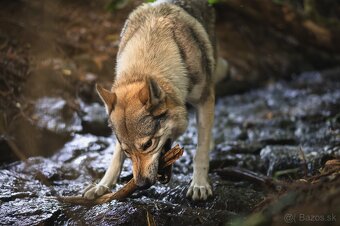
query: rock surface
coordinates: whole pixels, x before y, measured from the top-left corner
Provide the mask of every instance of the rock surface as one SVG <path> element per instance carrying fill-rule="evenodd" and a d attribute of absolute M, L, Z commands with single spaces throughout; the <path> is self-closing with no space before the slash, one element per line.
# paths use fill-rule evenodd
<path fill-rule="evenodd" d="M 115 140 L 106 133 L 98 134 L 98 128 L 106 127 L 97 116 L 103 112 L 94 104 L 87 107 L 89 113 L 84 116 L 72 114 L 72 121 L 78 123 L 71 123 L 71 128 L 76 128 L 71 140 L 66 143 L 64 147 L 50 157 L 32 157 L 26 160 L 2 166 L 0 170 L 0 225 L 62 225 L 66 224 L 75 225 L 145 225 L 153 220 L 158 225 L 215 225 L 222 224 L 237 216 L 249 213 L 265 196 L 267 191 L 255 184 L 241 179 L 236 181 L 220 177 L 215 171 L 230 166 L 237 166 L 260 173 L 281 178 L 315 173 L 328 158 L 340 157 L 340 82 L 332 80 L 320 73 L 310 73 L 299 76 L 291 81 L 283 81 L 272 83 L 265 87 L 242 94 L 219 98 L 217 102 L 215 127 L 213 131 L 216 145 L 211 154 L 210 176 L 215 196 L 205 202 L 195 203 L 184 197 L 192 175 L 192 157 L 197 143 L 194 114 L 190 114 L 190 123 L 187 131 L 178 141 L 185 149 L 184 156 L 174 164 L 172 181 L 166 185 L 157 184 L 146 190 L 137 192 L 124 202 L 113 201 L 109 203 L 92 207 L 72 206 L 59 203 L 49 197 L 57 195 L 77 195 L 88 184 L 102 177 L 109 163 L 114 147 Z M 131 176 L 131 162 L 125 161 L 120 181 L 115 189 L 121 187 Z M 80 124 L 85 119 L 87 123 L 86 131 Z M 62 126 L 64 130 L 69 131 L 67 127 Z M 97 128 L 96 121 L 100 124 Z"/>

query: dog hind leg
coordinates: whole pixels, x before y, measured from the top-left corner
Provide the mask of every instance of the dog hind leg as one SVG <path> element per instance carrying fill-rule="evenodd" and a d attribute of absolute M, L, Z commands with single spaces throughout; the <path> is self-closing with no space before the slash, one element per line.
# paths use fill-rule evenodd
<path fill-rule="evenodd" d="M 215 70 L 214 77 L 213 75 L 214 83 L 216 84 L 221 81 L 228 76 L 230 67 L 229 66 L 228 62 L 223 58 L 221 57 L 219 57 L 217 61 L 216 69 Z M 210 150 L 212 150 L 215 146 L 214 139 L 211 139 L 210 142 Z"/>

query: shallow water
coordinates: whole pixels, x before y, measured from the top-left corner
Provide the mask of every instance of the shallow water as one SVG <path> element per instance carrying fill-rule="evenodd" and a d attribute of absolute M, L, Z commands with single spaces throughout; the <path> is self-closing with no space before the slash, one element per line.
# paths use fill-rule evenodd
<path fill-rule="evenodd" d="M 289 169 L 297 169 L 289 174 L 281 176 L 297 177 L 304 174 L 304 167 L 307 166 L 308 174 L 315 172 L 328 158 L 340 157 L 340 81 L 330 80 L 319 72 L 305 73 L 289 82 L 283 81 L 272 83 L 265 87 L 242 94 L 218 98 L 216 107 L 214 132 L 215 146 L 211 153 L 210 177 L 215 195 L 206 202 L 194 203 L 184 197 L 192 175 L 192 159 L 197 141 L 196 136 L 194 113 L 190 113 L 190 123 L 187 131 L 177 142 L 185 148 L 185 154 L 174 164 L 172 181 L 166 185 L 157 184 L 146 190 L 137 192 L 123 202 L 113 201 L 109 203 L 92 207 L 71 206 L 59 203 L 48 197 L 58 195 L 77 195 L 88 184 L 101 178 L 105 172 L 113 152 L 115 139 L 109 135 L 104 108 L 96 103 L 82 103 L 83 114 L 69 114 L 67 110 L 63 117 L 54 117 L 65 109 L 65 100 L 45 97 L 37 101 L 35 110 L 39 126 L 56 133 L 71 132 L 71 139 L 58 151 L 50 157 L 32 157 L 25 161 L 12 163 L 2 167 L 0 171 L 0 225 L 34 225 L 38 224 L 71 225 L 79 224 L 98 225 L 133 225 L 147 224 L 147 217 L 153 218 L 158 225 L 192 225 L 201 224 L 214 225 L 229 221 L 233 217 L 249 213 L 255 205 L 264 199 L 267 191 L 258 185 L 241 179 L 235 181 L 218 175 L 215 171 L 232 166 L 237 166 L 270 176 L 278 176 L 278 172 Z M 120 181 L 115 189 L 119 189 L 131 176 L 131 162 L 125 161 Z"/>

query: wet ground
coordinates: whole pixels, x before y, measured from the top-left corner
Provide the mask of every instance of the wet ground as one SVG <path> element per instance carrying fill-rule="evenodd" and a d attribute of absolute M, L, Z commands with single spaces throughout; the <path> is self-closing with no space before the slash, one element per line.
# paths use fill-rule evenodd
<path fill-rule="evenodd" d="M 32 157 L 25 161 L 13 163 L 2 167 L 0 171 L 1 184 L 0 189 L 0 224 L 5 225 L 65 224 L 112 225 L 127 225 L 146 224 L 152 219 L 159 225 L 218 225 L 231 220 L 236 216 L 247 214 L 268 195 L 268 190 L 254 183 L 237 178 L 229 178 L 220 173 L 226 167 L 236 166 L 266 175 L 282 179 L 302 177 L 307 174 L 311 175 L 316 173 L 326 160 L 340 157 L 340 118 L 339 114 L 340 104 L 340 82 L 336 79 L 340 74 L 311 72 L 297 76 L 291 81 L 274 82 L 265 87 L 242 94 L 218 98 L 216 109 L 214 135 L 216 146 L 211 153 L 211 162 L 210 177 L 214 191 L 214 197 L 203 203 L 195 203 L 185 198 L 185 194 L 192 172 L 192 157 L 196 144 L 196 133 L 194 115 L 190 114 L 190 124 L 188 130 L 178 141 L 186 150 L 182 158 L 174 164 L 173 177 L 170 183 L 166 185 L 157 184 L 146 190 L 137 192 L 123 202 L 113 201 L 109 203 L 92 207 L 69 206 L 48 197 L 59 195 L 76 195 L 90 182 L 100 179 L 103 175 L 114 150 L 114 138 L 97 134 L 98 129 L 90 129 L 100 125 L 105 129 L 105 116 L 103 107 L 96 103 L 84 104 L 85 115 L 81 117 L 73 115 L 67 119 L 52 117 L 54 115 L 62 115 L 65 100 L 45 97 L 36 102 L 35 112 L 40 126 L 52 131 L 67 130 L 74 130 L 74 135 L 68 143 L 51 157 Z M 131 177 L 130 162 L 126 161 L 117 189 Z M 46 106 L 51 109 L 50 114 L 41 114 Z"/>
<path fill-rule="evenodd" d="M 112 13 L 103 10 L 105 4 L 79 1 L 47 1 L 43 4 L 37 0 L 26 1 L 1 1 L 0 28 L 0 144 L 1 150 L 0 163 L 0 225 L 152 225 L 153 220 L 157 225 L 221 225 L 241 216 L 246 216 L 263 204 L 272 195 L 282 192 L 271 188 L 258 181 L 228 173 L 232 167 L 249 170 L 263 176 L 290 183 L 295 180 L 316 175 L 327 160 L 340 157 L 340 68 L 325 71 L 300 73 L 292 76 L 283 66 L 288 61 L 295 66 L 286 55 L 281 56 L 275 46 L 282 46 L 281 40 L 274 39 L 274 43 L 267 43 L 261 54 L 276 52 L 281 60 L 267 57 L 268 63 L 262 63 L 263 57 L 255 56 L 274 78 L 280 77 L 282 72 L 287 79 L 267 82 L 268 74 L 262 77 L 259 68 L 248 57 L 252 52 L 261 53 L 254 47 L 259 46 L 258 39 L 246 41 L 254 24 L 243 21 L 240 27 L 237 22 L 223 22 L 226 16 L 239 21 L 233 13 L 224 15 L 218 25 L 218 33 L 221 40 L 222 53 L 232 64 L 231 77 L 216 90 L 220 94 L 230 94 L 241 91 L 247 92 L 217 98 L 214 132 L 215 148 L 211 151 L 210 177 L 215 195 L 204 203 L 195 203 L 185 198 L 192 172 L 192 157 L 197 143 L 194 112 L 190 111 L 190 122 L 187 132 L 177 141 L 185 150 L 184 156 L 174 164 L 172 181 L 166 185 L 157 184 L 144 191 L 139 191 L 123 202 L 116 201 L 93 207 L 72 206 L 60 203 L 49 197 L 61 195 L 76 195 L 91 182 L 99 180 L 104 174 L 114 150 L 114 139 L 108 126 L 104 108 L 94 90 L 94 83 L 111 84 L 113 77 L 114 65 L 113 60 L 117 50 L 119 32 L 127 15 L 140 2 L 134 1 L 125 8 Z M 131 165 L 127 160 L 116 190 L 131 178 Z M 332 204 L 322 203 L 329 213 L 340 196 L 334 196 Z M 267 31 L 259 28 L 259 40 L 268 35 Z M 239 40 L 239 46 L 233 44 L 230 40 Z M 248 71 L 255 71 L 257 75 L 253 75 Z M 334 188 L 333 184 L 325 193 Z M 242 74 L 242 67 L 247 73 Z"/>

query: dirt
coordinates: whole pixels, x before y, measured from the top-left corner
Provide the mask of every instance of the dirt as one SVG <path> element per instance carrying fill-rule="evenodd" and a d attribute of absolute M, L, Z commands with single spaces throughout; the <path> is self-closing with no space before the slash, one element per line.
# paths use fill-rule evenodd
<path fill-rule="evenodd" d="M 101 102 L 94 91 L 94 82 L 108 84 L 112 82 L 114 75 L 114 61 L 118 45 L 119 34 L 127 14 L 138 2 L 131 4 L 123 10 L 111 13 L 105 9 L 108 1 L 98 1 L 94 3 L 90 1 L 59 1 L 2 1 L 0 18 L 1 62 L 0 68 L 1 78 L 1 133 L 5 135 L 1 139 L 1 143 L 9 158 L 1 157 L 1 161 L 10 161 L 14 159 L 24 159 L 30 156 L 42 155 L 46 156 L 61 148 L 66 141 L 70 139 L 72 132 L 77 131 L 77 125 L 68 131 L 64 131 L 57 118 L 65 118 L 68 124 L 75 124 L 75 115 L 84 115 L 83 105 L 88 102 Z M 92 126 L 85 117 L 81 123 L 85 126 Z M 54 120 L 53 125 L 44 125 L 50 118 Z M 101 133 L 109 133 L 108 128 L 100 129 Z M 49 105 L 54 105 L 54 110 L 50 111 Z M 13 145 L 17 150 L 13 156 Z M 35 114 L 37 107 L 40 114 Z M 12 141 L 10 146 L 8 140 Z M 47 151 L 45 145 L 49 146 Z"/>

